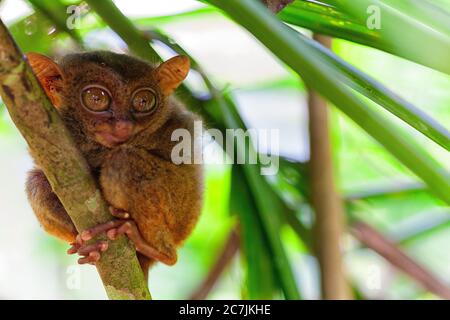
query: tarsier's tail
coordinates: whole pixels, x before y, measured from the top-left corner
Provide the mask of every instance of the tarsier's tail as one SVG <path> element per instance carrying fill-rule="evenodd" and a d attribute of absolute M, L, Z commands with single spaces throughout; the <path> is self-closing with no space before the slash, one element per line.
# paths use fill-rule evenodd
<path fill-rule="evenodd" d="M 149 269 L 152 265 L 154 265 L 156 261 L 153 259 L 147 257 L 139 253 L 137 253 L 137 255 L 141 268 L 143 271 L 146 281 L 148 281 L 148 277 Z"/>

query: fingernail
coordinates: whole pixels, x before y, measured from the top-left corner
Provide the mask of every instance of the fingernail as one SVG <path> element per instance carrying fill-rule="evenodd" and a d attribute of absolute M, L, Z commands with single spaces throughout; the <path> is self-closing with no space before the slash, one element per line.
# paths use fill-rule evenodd
<path fill-rule="evenodd" d="M 83 231 L 81 235 L 82 240 L 87 241 L 91 239 L 91 235 L 90 232 L 86 231 Z"/>

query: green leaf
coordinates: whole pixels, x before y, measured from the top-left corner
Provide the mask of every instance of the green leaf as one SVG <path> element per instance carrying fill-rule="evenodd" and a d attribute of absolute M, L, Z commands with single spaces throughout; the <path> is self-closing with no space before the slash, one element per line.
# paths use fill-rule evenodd
<path fill-rule="evenodd" d="M 245 177 L 243 175 L 242 168 L 234 165 L 232 177 L 232 189 L 230 201 L 230 211 L 238 215 L 240 223 L 242 248 L 246 264 L 246 293 L 244 297 L 252 300 L 259 299 L 273 299 L 275 290 L 280 287 L 275 270 L 274 261 L 271 256 L 270 247 L 264 235 L 265 233 L 262 227 L 258 212 L 249 188 L 245 181 Z"/>
<path fill-rule="evenodd" d="M 203 7 L 205 8 L 196 9 L 189 11 L 170 15 L 164 16 L 138 18 L 133 21 L 138 25 L 156 26 L 160 27 L 162 24 L 171 23 L 177 21 L 177 22 L 184 19 L 202 18 L 206 15 L 217 13 L 216 9 L 209 7 Z"/>
<path fill-rule="evenodd" d="M 391 52 L 398 55 L 448 74 L 450 74 L 450 60 L 447 58 L 450 51 L 450 33 L 442 33 L 446 28 L 442 27 L 437 30 L 435 28 L 440 21 L 448 23 L 450 16 L 443 11 L 439 17 L 431 16 L 417 10 L 418 8 L 413 5 L 403 4 L 398 4 L 403 1 L 381 0 L 326 0 L 326 3 L 330 4 L 349 14 L 358 19 L 363 23 L 367 23 L 370 16 L 379 13 L 378 17 L 380 22 L 379 31 L 384 42 L 392 49 Z"/>
<path fill-rule="evenodd" d="M 435 69 L 450 75 L 450 61 L 446 58 L 450 49 L 450 36 L 449 29 L 450 14 L 445 10 L 432 4 L 427 0 L 335 0 L 325 0 L 318 2 L 312 2 L 308 0 L 298 0 L 279 13 L 279 17 L 286 22 L 295 25 L 320 33 L 376 48 L 398 56 Z M 381 29 L 371 29 L 367 27 L 368 20 L 373 14 L 373 7 L 380 9 Z M 433 48 L 432 52 L 428 48 Z"/>
<path fill-rule="evenodd" d="M 280 230 L 285 208 L 270 186 L 265 179 L 260 173 L 259 165 L 243 164 L 242 169 L 249 188 L 252 192 L 254 199 L 264 230 L 266 236 L 272 252 L 272 256 L 283 293 L 287 299 L 300 299 L 300 294 L 297 287 L 294 275 L 286 253 L 280 238 Z M 218 92 L 214 92 L 213 96 L 223 116 L 224 122 L 227 128 L 238 129 L 245 129 L 245 125 L 239 115 L 236 107 L 230 97 L 223 96 Z M 252 144 L 239 143 L 235 143 L 235 154 L 248 155 L 255 156 L 255 151 Z"/>
<path fill-rule="evenodd" d="M 415 226 L 414 230 L 407 234 L 403 234 L 399 236 L 396 233 L 396 236 L 392 235 L 391 238 L 401 245 L 405 246 L 425 237 L 435 234 L 444 230 L 448 230 L 450 226 L 450 212 L 446 209 L 447 217 L 438 216 L 434 218 L 432 215 L 428 215 L 426 221 L 419 221 Z"/>
<path fill-rule="evenodd" d="M 104 0 L 100 1 L 92 0 L 87 0 L 88 5 L 95 10 L 98 15 L 100 15 L 104 22 L 123 39 L 133 53 L 145 60 L 155 63 L 159 62 L 160 58 L 154 49 L 150 45 L 148 40 L 120 10 L 115 5 L 111 0 Z"/>
<path fill-rule="evenodd" d="M 376 30 L 370 30 L 358 20 L 347 14 L 337 10 L 333 7 L 321 3 L 302 0 L 297 0 L 280 12 L 277 16 L 287 23 L 309 29 L 315 32 L 346 40 L 387 51 L 389 49 L 382 40 L 380 33 Z"/>
<path fill-rule="evenodd" d="M 82 40 L 75 29 L 70 29 L 67 25 L 67 7 L 58 0 L 27 0 L 33 6 L 35 10 L 39 12 L 49 20 L 53 23 L 58 31 L 65 32 L 78 44 L 82 44 Z"/>
<path fill-rule="evenodd" d="M 55 34 L 48 35 L 48 33 L 44 30 L 51 31 L 52 26 L 50 21 L 40 13 L 34 13 L 12 24 L 9 29 L 16 42 L 22 51 L 26 53 L 34 51 L 44 53 L 49 53 L 56 36 Z"/>
<path fill-rule="evenodd" d="M 401 12 L 406 12 L 410 16 L 430 27 L 448 36 L 450 35 L 450 12 L 446 9 L 449 9 L 450 7 L 445 8 L 439 5 L 434 2 L 427 0 L 404 0 L 400 1 L 394 0 L 385 0 L 384 2 L 393 8 Z"/>

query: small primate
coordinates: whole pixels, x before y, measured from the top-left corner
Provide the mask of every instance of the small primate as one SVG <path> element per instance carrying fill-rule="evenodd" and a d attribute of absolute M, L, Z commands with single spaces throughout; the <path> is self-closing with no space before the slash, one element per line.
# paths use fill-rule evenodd
<path fill-rule="evenodd" d="M 155 67 L 131 56 L 102 51 L 66 55 L 59 64 L 40 54 L 30 53 L 27 58 L 40 83 L 59 113 L 89 165 L 93 175 L 97 180 L 105 200 L 109 203 L 111 214 L 117 219 L 78 233 L 43 172 L 37 167 L 29 173 L 26 186 L 30 203 L 43 228 L 49 233 L 70 243 L 69 254 L 79 253 L 79 264 L 95 264 L 108 246 L 107 242 L 85 243 L 103 232 L 112 240 L 122 234 L 126 235 L 135 246 L 142 269 L 146 275 L 151 264 L 157 260 L 171 266 L 177 262 L 176 249 L 191 232 L 197 220 L 201 209 L 202 187 L 202 169 L 200 165 L 190 164 L 175 165 L 171 160 L 171 152 L 176 142 L 171 141 L 172 131 L 183 127 L 193 133 L 195 116 L 170 96 L 188 74 L 190 66 L 188 57 L 177 56 Z"/>

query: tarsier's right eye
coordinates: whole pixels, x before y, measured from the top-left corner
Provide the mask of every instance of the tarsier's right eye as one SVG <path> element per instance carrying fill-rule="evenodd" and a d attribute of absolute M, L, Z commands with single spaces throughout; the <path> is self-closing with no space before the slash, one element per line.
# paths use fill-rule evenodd
<path fill-rule="evenodd" d="M 109 92 L 104 88 L 97 86 L 91 86 L 86 88 L 82 91 L 81 98 L 82 103 L 84 107 L 91 111 L 96 112 L 102 112 L 108 110 L 110 105 L 111 98 Z"/>

